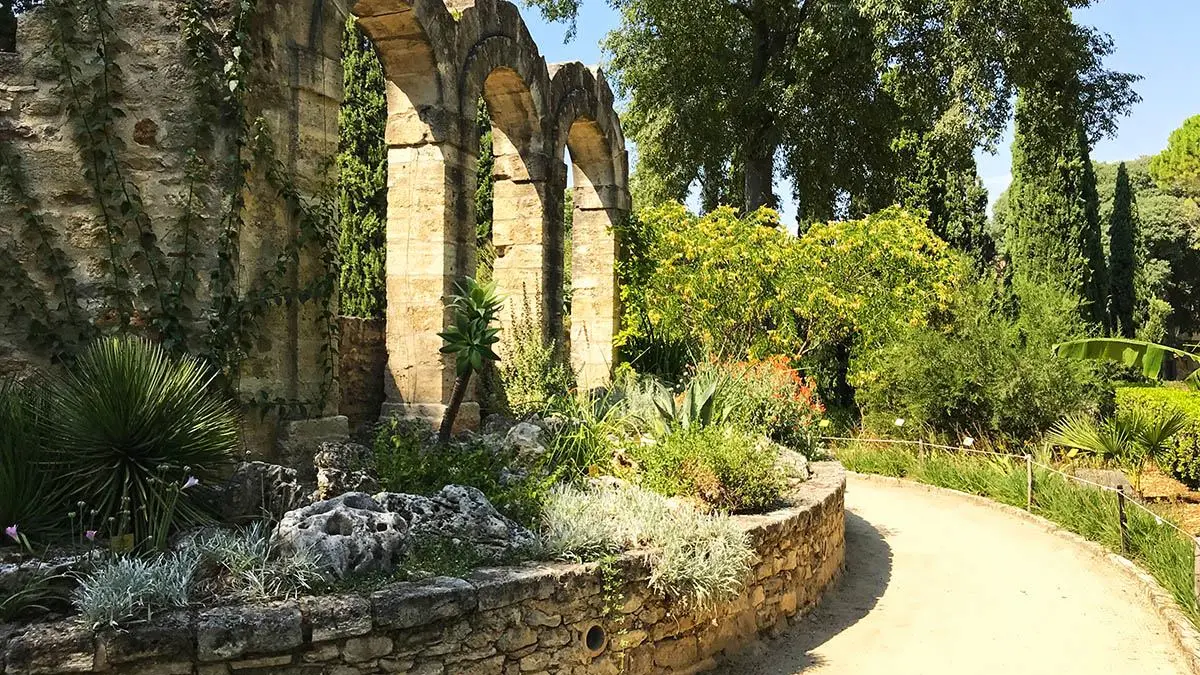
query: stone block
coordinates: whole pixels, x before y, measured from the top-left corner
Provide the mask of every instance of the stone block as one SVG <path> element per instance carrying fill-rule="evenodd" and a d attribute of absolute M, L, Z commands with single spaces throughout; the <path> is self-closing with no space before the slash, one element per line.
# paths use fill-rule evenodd
<path fill-rule="evenodd" d="M 365 598 L 355 595 L 342 595 L 301 598 L 299 602 L 301 610 L 312 630 L 311 637 L 312 642 L 323 642 L 365 635 L 372 630 L 371 603 Z"/>
<path fill-rule="evenodd" d="M 210 609 L 200 613 L 197 619 L 197 656 L 202 661 L 230 661 L 249 655 L 276 654 L 293 650 L 303 643 L 302 616 L 298 605 L 290 603 L 274 603 L 265 605 L 250 605 Z"/>
<path fill-rule="evenodd" d="M 345 442 L 349 440 L 349 428 L 348 419 L 343 415 L 322 418 L 281 422 L 276 443 L 276 451 L 281 463 L 295 469 L 300 480 L 305 483 L 315 483 L 315 471 L 313 459 L 321 444 L 327 442 Z"/>
<path fill-rule="evenodd" d="M 461 615 L 476 608 L 475 588 L 464 580 L 446 577 L 438 577 L 424 582 L 402 582 L 390 585 L 372 594 L 373 613 L 376 625 L 387 628 L 410 628 Z"/>
<path fill-rule="evenodd" d="M 152 622 L 131 625 L 117 630 L 107 630 L 97 635 L 97 641 L 104 654 L 106 663 L 117 664 L 154 659 L 177 661 L 190 660 L 194 655 L 194 629 L 189 612 L 180 611 L 155 615 Z"/>

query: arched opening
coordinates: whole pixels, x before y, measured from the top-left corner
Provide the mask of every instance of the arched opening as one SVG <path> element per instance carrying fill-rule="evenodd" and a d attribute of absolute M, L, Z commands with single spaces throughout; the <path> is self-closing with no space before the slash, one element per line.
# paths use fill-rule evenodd
<path fill-rule="evenodd" d="M 534 322 L 537 335 L 543 340 L 548 336 L 548 322 L 552 314 L 551 301 L 557 294 L 548 254 L 547 224 L 544 211 L 553 200 L 547 189 L 544 161 L 540 161 L 542 140 L 540 121 L 529 87 L 513 69 L 503 67 L 492 70 L 483 83 L 483 98 L 491 120 L 492 192 L 491 244 L 494 251 L 491 273 L 500 293 L 508 299 L 501 323 L 510 328 L 518 322 Z"/>

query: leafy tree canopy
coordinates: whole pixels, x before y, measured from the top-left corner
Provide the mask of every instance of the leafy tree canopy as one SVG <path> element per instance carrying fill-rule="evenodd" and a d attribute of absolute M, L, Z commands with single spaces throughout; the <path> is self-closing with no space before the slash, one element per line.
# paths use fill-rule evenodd
<path fill-rule="evenodd" d="M 773 180 L 781 175 L 792 179 L 802 222 L 812 222 L 855 213 L 868 213 L 901 200 L 895 177 L 915 168 L 904 150 L 926 145 L 945 157 L 940 164 L 958 169 L 977 147 L 995 144 L 1006 124 L 1016 88 L 1056 70 L 1078 74 L 1090 138 L 1112 131 L 1113 119 L 1133 102 L 1132 76 L 1106 70 L 1102 61 L 1113 49 L 1107 36 L 1072 22 L 1070 10 L 1090 5 L 1093 0 L 1050 0 L 1032 3 L 991 0 L 613 0 L 623 20 L 606 42 L 619 91 L 630 99 L 625 123 L 639 150 L 638 193 L 644 203 L 682 198 L 698 183 L 706 209 L 721 203 L 741 203 L 749 210 L 774 203 Z M 549 18 L 573 23 L 583 0 L 529 0 Z"/>
<path fill-rule="evenodd" d="M 1182 127 L 1172 133 L 1167 148 L 1150 161 L 1150 173 L 1158 183 L 1179 193 L 1194 197 L 1200 197 L 1200 114 L 1186 120 Z"/>

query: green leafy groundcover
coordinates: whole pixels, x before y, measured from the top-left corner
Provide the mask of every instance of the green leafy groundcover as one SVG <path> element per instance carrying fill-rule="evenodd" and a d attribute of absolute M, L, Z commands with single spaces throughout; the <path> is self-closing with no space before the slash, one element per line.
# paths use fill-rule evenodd
<path fill-rule="evenodd" d="M 1026 506 L 1026 465 L 1022 457 L 1003 455 L 987 456 L 940 453 L 924 456 L 905 447 L 859 443 L 837 448 L 835 455 L 849 471 L 896 477 L 983 496 L 1002 503 L 1022 508 Z M 1194 543 L 1164 521 L 1137 507 L 1127 510 L 1131 549 L 1127 556 L 1138 563 L 1169 591 L 1192 622 L 1200 627 L 1200 613 L 1197 609 L 1194 588 Z M 1033 512 L 1077 534 L 1115 551 L 1122 550 L 1118 521 L 1116 495 L 1109 491 L 1086 487 L 1054 472 L 1035 468 L 1036 501 Z"/>

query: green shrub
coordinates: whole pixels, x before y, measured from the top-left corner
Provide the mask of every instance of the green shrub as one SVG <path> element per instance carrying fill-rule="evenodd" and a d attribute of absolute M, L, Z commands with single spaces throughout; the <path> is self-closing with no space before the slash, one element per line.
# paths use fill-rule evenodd
<path fill-rule="evenodd" d="M 609 393 L 580 393 L 555 400 L 551 412 L 560 422 L 548 433 L 547 446 L 551 452 L 547 468 L 561 480 L 571 482 L 596 471 L 610 470 L 617 445 L 634 431 L 635 427 L 621 399 Z"/>
<path fill-rule="evenodd" d="M 560 485 L 551 492 L 546 504 L 542 530 L 543 544 L 548 553 L 561 556 L 575 556 L 590 560 L 635 548 L 650 548 L 650 587 L 665 596 L 690 606 L 705 608 L 736 597 L 747 579 L 754 554 L 747 533 L 728 517 L 708 515 L 682 505 L 672 504 L 661 496 L 627 484 L 586 489 Z"/>
<path fill-rule="evenodd" d="M 523 311 L 513 323 L 507 336 L 500 346 L 503 356 L 497 367 L 505 408 L 519 416 L 545 413 L 556 399 L 567 397 L 575 385 L 574 373 L 566 362 L 560 344 L 544 339 L 540 331 L 541 311 L 532 309 L 526 296 Z"/>
<path fill-rule="evenodd" d="M 99 340 L 83 352 L 68 373 L 51 379 L 48 390 L 48 412 L 42 424 L 45 441 L 54 453 L 55 468 L 68 492 L 68 502 L 83 502 L 88 510 L 94 509 L 99 529 L 112 536 L 118 523 L 127 524 L 138 546 L 159 539 L 165 530 L 202 521 L 205 516 L 189 494 L 180 495 L 181 487 L 193 476 L 203 484 L 216 481 L 223 467 L 232 462 L 238 442 L 238 416 L 232 402 L 213 393 L 212 386 L 216 373 L 194 357 L 172 358 L 159 346 L 135 337 Z"/>
<path fill-rule="evenodd" d="M 850 377 L 867 430 L 895 435 L 894 419 L 903 417 L 905 434 L 928 433 L 955 441 L 966 435 L 998 437 L 1018 441 L 1036 438 L 1065 414 L 1110 412 L 1113 391 L 1093 364 L 1054 357 L 1053 345 L 1085 330 L 1078 318 L 1077 301 L 1064 294 L 1036 286 L 1022 290 L 1018 312 L 993 284 L 984 282 L 968 289 L 957 304 L 953 323 L 946 331 L 926 326 L 909 330 L 883 348 L 869 352 L 854 362 Z"/>
<path fill-rule="evenodd" d="M 665 496 L 688 496 L 695 497 L 718 509 L 736 512 L 765 510 L 780 503 L 785 485 L 776 467 L 778 447 L 737 428 L 729 427 L 701 427 L 676 431 L 653 443 L 638 445 L 630 450 L 640 467 L 640 481 L 646 487 Z"/>
<path fill-rule="evenodd" d="M 40 399 L 30 390 L 14 382 L 0 382 L 0 521 L 3 527 L 17 525 L 22 533 L 28 536 L 36 536 L 55 526 L 64 524 L 66 509 L 63 505 L 61 481 L 56 481 L 48 470 L 46 450 L 38 431 L 40 419 L 44 414 Z"/>
<path fill-rule="evenodd" d="M 1186 415 L 1190 420 L 1181 432 L 1177 433 L 1157 461 L 1163 470 L 1192 489 L 1200 488 L 1200 392 L 1171 387 L 1121 387 L 1117 389 L 1117 410 L 1124 414 L 1139 412 L 1156 419 L 1171 411 L 1177 411 Z"/>
<path fill-rule="evenodd" d="M 488 444 L 476 436 L 454 441 L 439 447 L 434 441 L 428 424 L 421 421 L 393 418 L 381 423 L 374 444 L 374 453 L 380 478 L 387 491 L 429 495 L 450 484 L 464 485 L 479 489 L 497 509 L 512 519 L 527 525 L 538 519 L 546 492 L 554 479 L 541 466 L 522 466 L 522 461 L 514 449 L 504 449 Z"/>
<path fill-rule="evenodd" d="M 122 622 L 139 618 L 150 619 L 156 611 L 188 605 L 192 580 L 198 564 L 198 558 L 194 550 L 149 558 L 123 556 L 103 561 L 92 571 L 81 578 L 79 586 L 73 594 L 73 601 L 85 623 L 94 627 L 114 626 Z"/>

